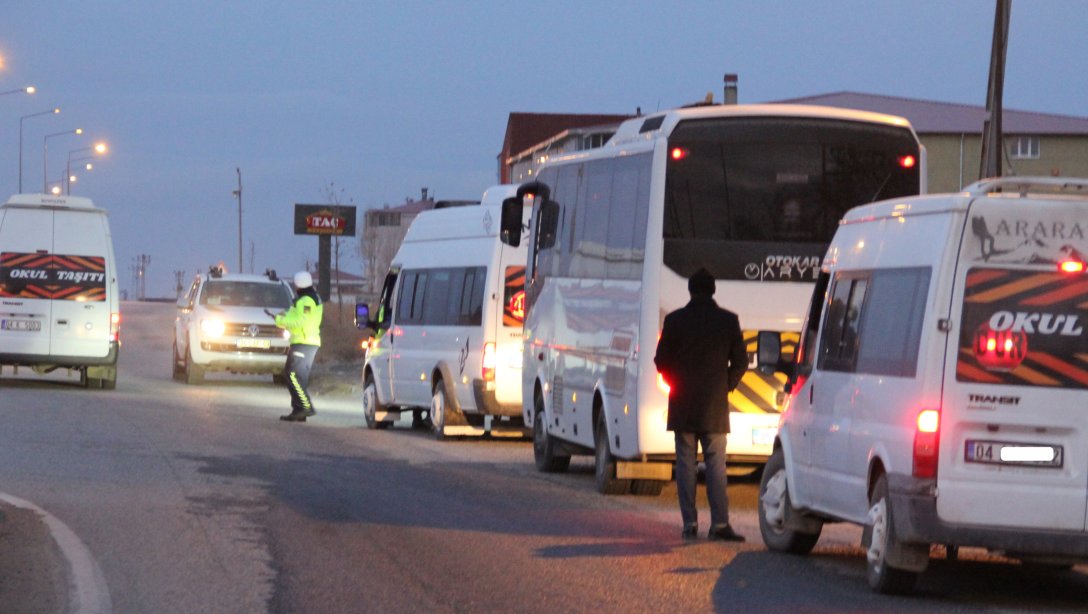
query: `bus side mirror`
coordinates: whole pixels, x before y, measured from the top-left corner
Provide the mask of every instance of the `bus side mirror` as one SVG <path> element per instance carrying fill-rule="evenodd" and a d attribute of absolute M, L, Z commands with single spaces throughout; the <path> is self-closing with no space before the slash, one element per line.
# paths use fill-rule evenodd
<path fill-rule="evenodd" d="M 355 325 L 357 329 L 362 330 L 372 326 L 369 318 L 369 308 L 367 304 L 363 303 L 357 303 L 355 307 Z"/>
<path fill-rule="evenodd" d="M 540 249 L 549 249 L 555 246 L 560 212 L 560 208 L 558 203 L 552 200 L 546 200 L 541 204 L 539 221 L 540 225 L 540 230 L 537 235 Z"/>
<path fill-rule="evenodd" d="M 523 208 L 523 203 L 521 198 L 515 197 L 505 199 L 502 203 L 500 230 L 500 238 L 501 242 L 512 247 L 519 247 L 522 234 Z"/>
<path fill-rule="evenodd" d="M 781 338 L 779 332 L 769 331 L 759 331 L 757 335 L 757 369 L 763 373 L 769 375 L 777 371 L 781 370 Z"/>

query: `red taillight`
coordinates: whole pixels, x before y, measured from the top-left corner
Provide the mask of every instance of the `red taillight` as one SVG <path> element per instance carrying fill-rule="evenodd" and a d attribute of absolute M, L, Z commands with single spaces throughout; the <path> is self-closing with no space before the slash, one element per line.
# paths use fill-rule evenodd
<path fill-rule="evenodd" d="M 482 360 L 482 379 L 485 381 L 493 381 L 495 378 L 496 356 L 495 342 L 489 342 L 484 344 Z"/>
<path fill-rule="evenodd" d="M 899 157 L 898 161 L 902 168 L 907 169 L 913 168 L 917 163 L 917 159 L 912 155 L 907 155 Z"/>
<path fill-rule="evenodd" d="M 668 397 L 672 389 L 670 385 L 661 373 L 657 373 L 657 385 L 659 389 Z"/>
<path fill-rule="evenodd" d="M 119 342 L 119 335 L 121 316 L 118 312 L 111 313 L 110 326 L 110 338 L 111 342 Z"/>
<path fill-rule="evenodd" d="M 920 412 L 917 417 L 913 449 L 913 476 L 920 478 L 931 478 L 936 477 L 938 464 L 938 451 L 940 424 L 940 414 L 938 410 L 928 409 Z"/>
<path fill-rule="evenodd" d="M 1065 273 L 1083 273 L 1085 270 L 1085 263 L 1081 261 L 1071 260 L 1066 260 L 1059 263 L 1060 270 Z"/>
<path fill-rule="evenodd" d="M 670 158 L 675 161 L 680 161 L 684 159 L 689 155 L 689 151 L 687 149 L 679 147 L 675 147 L 670 150 Z"/>

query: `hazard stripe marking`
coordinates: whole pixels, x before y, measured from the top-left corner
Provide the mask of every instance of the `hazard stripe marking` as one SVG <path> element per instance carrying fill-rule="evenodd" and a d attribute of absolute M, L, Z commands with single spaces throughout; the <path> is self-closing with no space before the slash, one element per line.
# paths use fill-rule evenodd
<path fill-rule="evenodd" d="M 1025 291 L 1040 287 L 1055 281 L 1053 274 L 1040 274 L 1028 277 L 990 290 L 977 293 L 970 296 L 966 300 L 971 303 L 984 303 L 996 301 Z"/>
<path fill-rule="evenodd" d="M 1088 387 L 1088 371 L 1080 369 L 1075 366 L 1046 353 L 1038 352 L 1029 354 L 1028 359 L 1056 372 L 1078 381 Z"/>
<path fill-rule="evenodd" d="M 1088 281 L 1083 281 L 1078 283 L 1066 286 L 1062 288 L 1021 301 L 1021 305 L 1041 306 L 1048 305 L 1077 297 L 1082 294 L 1088 293 Z"/>

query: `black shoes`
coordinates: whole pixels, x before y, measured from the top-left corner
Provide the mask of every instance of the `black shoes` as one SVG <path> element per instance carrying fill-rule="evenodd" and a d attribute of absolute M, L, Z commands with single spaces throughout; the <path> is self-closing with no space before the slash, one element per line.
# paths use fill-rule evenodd
<path fill-rule="evenodd" d="M 305 422 L 308 414 L 301 412 L 294 412 L 294 410 L 291 414 L 279 416 L 281 421 L 292 422 Z"/>
<path fill-rule="evenodd" d="M 714 541 L 721 541 L 742 542 L 746 541 L 745 537 L 737 533 L 728 525 L 713 527 L 708 531 L 708 539 Z"/>
<path fill-rule="evenodd" d="M 681 537 L 685 540 L 693 540 L 697 538 L 697 525 L 691 524 L 693 525 L 685 525 L 682 530 Z"/>

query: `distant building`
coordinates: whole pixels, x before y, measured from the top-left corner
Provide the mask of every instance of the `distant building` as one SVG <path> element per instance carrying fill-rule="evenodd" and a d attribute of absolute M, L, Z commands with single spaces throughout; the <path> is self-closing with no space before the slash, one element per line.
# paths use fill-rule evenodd
<path fill-rule="evenodd" d="M 366 279 L 362 276 L 341 270 L 330 269 L 330 300 L 342 302 L 349 305 L 364 299 L 366 292 Z M 319 277 L 319 273 L 315 268 L 309 272 L 316 281 Z"/>
<path fill-rule="evenodd" d="M 932 193 L 956 191 L 980 178 L 981 136 L 986 115 L 986 107 L 850 92 L 838 92 L 778 101 L 779 103 L 819 105 L 863 110 L 901 116 L 910 121 L 927 151 L 928 173 L 928 190 Z M 1014 110 L 1005 108 L 1002 118 L 1004 141 L 1003 175 L 1030 175 L 1088 177 L 1088 118 Z"/>
<path fill-rule="evenodd" d="M 629 115 L 523 113 L 510 113 L 501 152 L 498 156 L 500 183 L 515 183 L 530 180 L 538 168 L 549 156 L 600 147 L 612 136 L 621 122 L 635 116 Z"/>
<path fill-rule="evenodd" d="M 360 246 L 364 269 L 358 301 L 376 303 L 382 287 L 386 274 L 399 247 L 412 222 L 419 213 L 436 208 L 476 204 L 480 201 L 468 200 L 434 200 L 427 188 L 422 188 L 420 200 L 408 199 L 403 205 L 370 209 L 365 212 L 360 237 Z"/>

